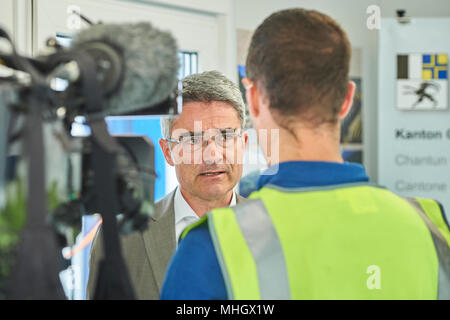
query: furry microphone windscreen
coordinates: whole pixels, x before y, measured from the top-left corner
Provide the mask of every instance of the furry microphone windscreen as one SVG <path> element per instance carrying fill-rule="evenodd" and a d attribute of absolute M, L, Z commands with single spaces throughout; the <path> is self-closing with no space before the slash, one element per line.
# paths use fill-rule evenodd
<path fill-rule="evenodd" d="M 169 32 L 161 31 L 148 23 L 138 23 L 134 24 L 98 24 L 80 32 L 71 44 L 71 49 L 84 48 L 90 43 L 97 42 L 106 43 L 115 49 L 123 59 L 124 73 L 121 85 L 111 95 L 106 98 L 105 109 L 105 115 L 121 115 L 141 110 L 158 104 L 167 99 L 177 86 L 177 78 L 179 66 L 178 55 L 178 49 L 176 41 Z"/>

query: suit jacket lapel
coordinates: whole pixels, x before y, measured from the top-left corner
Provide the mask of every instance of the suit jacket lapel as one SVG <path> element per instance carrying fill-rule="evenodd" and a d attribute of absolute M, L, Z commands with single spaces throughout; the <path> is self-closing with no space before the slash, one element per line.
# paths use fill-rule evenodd
<path fill-rule="evenodd" d="M 147 257 L 159 290 L 160 292 L 167 267 L 176 249 L 175 228 L 175 222 L 174 199 L 176 189 L 156 204 L 155 205 L 155 213 L 150 221 L 147 229 L 142 233 L 143 241 L 145 246 Z M 246 200 L 238 194 L 236 194 L 236 202 L 239 203 Z"/>
<path fill-rule="evenodd" d="M 176 247 L 175 234 L 175 226 L 174 199 L 175 191 L 173 191 L 159 202 L 155 204 L 155 215 L 150 221 L 147 229 L 142 234 L 147 255 L 151 268 L 159 290 L 160 291 L 167 267 L 174 252 Z"/>

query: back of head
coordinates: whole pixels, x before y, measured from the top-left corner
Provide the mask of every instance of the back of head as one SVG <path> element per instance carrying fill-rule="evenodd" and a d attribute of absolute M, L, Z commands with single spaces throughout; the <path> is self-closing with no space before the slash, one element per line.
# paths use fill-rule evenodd
<path fill-rule="evenodd" d="M 315 126 L 325 123 L 337 123 L 339 111 L 347 93 L 350 52 L 350 44 L 345 33 L 337 23 L 328 16 L 318 12 L 302 9 L 290 9 L 277 12 L 266 18 L 254 33 L 249 49 L 246 64 L 247 77 L 258 85 L 263 91 L 268 99 L 271 112 L 279 119 L 294 121 L 300 121 Z"/>

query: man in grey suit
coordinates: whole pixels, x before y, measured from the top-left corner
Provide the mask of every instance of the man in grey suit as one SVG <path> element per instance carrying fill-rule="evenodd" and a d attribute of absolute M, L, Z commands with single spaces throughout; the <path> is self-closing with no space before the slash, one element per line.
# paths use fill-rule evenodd
<path fill-rule="evenodd" d="M 155 204 L 155 210 L 146 230 L 121 237 L 122 250 L 137 299 L 158 299 L 166 269 L 177 246 L 179 236 L 184 228 L 196 221 L 205 214 L 215 208 L 234 205 L 244 199 L 232 190 L 241 178 L 243 156 L 248 137 L 243 130 L 245 122 L 245 107 L 239 88 L 222 74 L 216 71 L 211 71 L 186 77 L 183 81 L 183 111 L 177 118 L 162 118 L 161 123 L 163 139 L 159 142 L 166 160 L 170 166 L 174 166 L 179 186 L 173 191 Z M 99 263 L 103 256 L 102 232 L 100 227 L 91 248 L 90 261 L 90 270 L 87 288 L 87 299 L 93 298 L 96 285 Z"/>

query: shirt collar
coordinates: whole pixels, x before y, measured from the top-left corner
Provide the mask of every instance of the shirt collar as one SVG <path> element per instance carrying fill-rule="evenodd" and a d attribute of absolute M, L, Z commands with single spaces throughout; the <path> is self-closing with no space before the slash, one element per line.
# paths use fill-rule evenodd
<path fill-rule="evenodd" d="M 193 217 L 197 219 L 198 219 L 198 216 L 190 206 L 184 198 L 182 194 L 181 195 L 180 187 L 178 186 L 175 193 L 174 203 L 175 219 L 175 223 L 177 223 L 187 217 Z M 236 194 L 234 191 L 233 194 L 232 199 L 229 206 L 233 206 L 236 205 Z"/>
<path fill-rule="evenodd" d="M 232 199 L 229 205 L 231 208 L 231 206 L 235 206 L 236 204 L 236 194 L 233 190 L 233 194 Z"/>
<path fill-rule="evenodd" d="M 286 188 L 313 187 L 360 182 L 368 182 L 369 179 L 363 166 L 359 164 L 347 162 L 343 163 L 331 162 L 299 161 L 289 161 L 280 163 L 269 167 L 259 178 L 257 184 L 257 190 L 261 189 L 265 185 L 270 184 Z"/>

